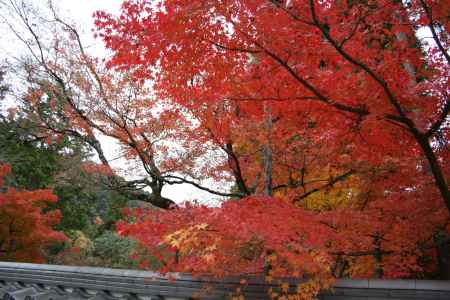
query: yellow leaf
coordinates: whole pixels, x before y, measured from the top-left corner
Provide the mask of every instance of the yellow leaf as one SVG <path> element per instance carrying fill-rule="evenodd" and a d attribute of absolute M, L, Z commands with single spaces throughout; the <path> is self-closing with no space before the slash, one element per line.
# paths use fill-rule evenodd
<path fill-rule="evenodd" d="M 216 244 L 212 244 L 214 245 L 211 245 L 205 248 L 205 251 L 209 252 L 213 251 L 217 249 L 217 245 Z"/>
<path fill-rule="evenodd" d="M 196 228 L 200 230 L 204 230 L 207 229 L 208 225 L 207 223 L 204 223 L 196 225 Z"/>

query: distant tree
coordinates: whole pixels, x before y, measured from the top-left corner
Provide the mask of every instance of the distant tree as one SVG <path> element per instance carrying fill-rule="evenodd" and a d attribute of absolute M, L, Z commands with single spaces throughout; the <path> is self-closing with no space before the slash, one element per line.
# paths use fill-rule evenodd
<path fill-rule="evenodd" d="M 20 190 L 48 189 L 52 188 L 59 201 L 49 204 L 50 209 L 59 209 L 62 213 L 62 220 L 55 228 L 67 233 L 73 230 L 88 230 L 97 215 L 105 221 L 105 229 L 111 230 L 115 221 L 120 218 L 120 211 L 129 199 L 109 189 L 104 176 L 87 172 L 85 166 L 91 164 L 92 155 L 88 146 L 71 136 L 56 136 L 42 130 L 39 118 L 48 118 L 52 114 L 58 114 L 58 109 L 43 102 L 34 111 L 25 101 L 21 102 L 15 101 L 20 106 L 0 112 L 0 162 L 10 165 L 12 170 L 6 180 L 8 185 Z M 19 100 L 20 95 L 16 95 Z"/>

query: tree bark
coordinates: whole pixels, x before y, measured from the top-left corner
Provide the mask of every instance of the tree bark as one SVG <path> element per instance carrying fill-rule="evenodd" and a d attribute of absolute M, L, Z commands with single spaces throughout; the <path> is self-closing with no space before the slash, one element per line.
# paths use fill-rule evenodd
<path fill-rule="evenodd" d="M 264 146 L 263 151 L 264 175 L 265 173 L 263 193 L 270 197 L 273 195 L 273 161 L 272 138 L 272 134 L 273 122 L 272 117 L 271 110 L 267 102 L 264 103 L 265 121 L 265 127 L 267 135 L 267 140 Z"/>
<path fill-rule="evenodd" d="M 437 246 L 438 265 L 439 269 L 439 275 L 440 279 L 446 280 L 450 280 L 450 235 L 445 231 L 441 230 L 441 231 L 436 232 L 434 236 L 434 240 Z"/>

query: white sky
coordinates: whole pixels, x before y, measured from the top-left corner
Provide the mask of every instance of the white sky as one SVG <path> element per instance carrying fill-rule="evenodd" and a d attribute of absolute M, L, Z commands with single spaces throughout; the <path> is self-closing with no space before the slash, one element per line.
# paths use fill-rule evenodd
<path fill-rule="evenodd" d="M 81 29 L 82 37 L 83 42 L 90 53 L 99 56 L 105 53 L 101 40 L 94 40 L 91 30 L 94 24 L 92 16 L 95 11 L 102 10 L 113 13 L 118 13 L 123 0 L 55 0 L 54 3 L 59 9 L 62 16 L 68 18 L 78 24 Z M 208 193 L 199 190 L 189 185 L 176 185 L 172 186 L 166 186 L 163 190 L 163 195 L 173 200 L 178 203 L 190 200 L 196 200 L 201 203 L 217 204 L 218 198 Z M 24 50 L 23 45 L 6 29 L 0 25 L 0 60 L 16 56 Z M 124 160 L 116 159 L 119 155 L 117 146 L 113 139 L 102 137 L 101 142 L 107 157 L 113 166 L 120 168 L 124 168 L 126 164 Z M 48 0 L 27 0 L 38 6 L 45 6 Z M 222 190 L 227 189 L 224 186 Z"/>

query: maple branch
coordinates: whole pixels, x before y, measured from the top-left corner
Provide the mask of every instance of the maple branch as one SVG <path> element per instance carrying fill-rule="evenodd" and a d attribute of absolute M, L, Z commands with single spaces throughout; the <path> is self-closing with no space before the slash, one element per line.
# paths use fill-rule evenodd
<path fill-rule="evenodd" d="M 432 34 L 434 40 L 439 49 L 442 54 L 446 59 L 448 64 L 450 64 L 450 56 L 447 51 L 442 44 L 439 38 L 435 28 L 434 23 L 432 12 L 432 8 L 427 5 L 424 0 L 420 0 L 420 2 L 427 16 L 429 23 L 428 21 L 428 26 Z"/>
<path fill-rule="evenodd" d="M 217 145 L 227 154 L 228 158 L 228 164 L 233 173 L 236 183 L 239 189 L 243 194 L 241 197 L 246 195 L 250 195 L 254 190 L 248 188 L 243 176 L 242 171 L 240 164 L 239 159 L 233 149 L 232 141 L 227 142 L 225 146 L 223 145 L 210 128 L 206 126 L 205 128 L 206 130 Z"/>
<path fill-rule="evenodd" d="M 400 116 L 396 116 L 391 114 L 385 114 L 385 119 L 393 120 L 394 121 L 405 124 L 413 135 L 416 136 L 422 135 L 422 134 L 411 119 L 407 117 L 407 116 L 400 104 L 388 86 L 385 80 L 380 77 L 370 68 L 367 65 L 353 57 L 349 54 L 343 49 L 343 44 L 338 42 L 332 38 L 328 30 L 323 25 L 319 20 L 317 15 L 315 11 L 315 7 L 314 0 L 309 0 L 310 6 L 311 15 L 314 22 L 315 27 L 319 29 L 325 38 L 335 49 L 340 55 L 352 64 L 360 68 L 364 71 L 375 81 L 380 85 L 387 97 L 392 106 L 393 106 L 399 115 Z"/>
<path fill-rule="evenodd" d="M 349 170 L 349 171 L 336 177 L 332 178 L 331 179 L 328 183 L 320 187 L 316 188 L 313 189 L 299 196 L 294 199 L 294 202 L 297 202 L 306 198 L 312 194 L 321 191 L 321 190 L 333 187 L 335 184 L 346 179 L 355 173 L 355 171 L 353 170 Z"/>
<path fill-rule="evenodd" d="M 154 161 L 153 155 L 148 155 L 142 152 L 140 148 L 137 146 L 137 142 L 127 127 L 126 124 L 125 116 L 114 110 L 121 119 L 121 123 L 116 121 L 115 119 L 105 112 L 104 114 L 114 124 L 124 130 L 130 140 L 131 141 L 127 144 L 136 151 L 146 171 L 152 178 L 152 182 L 151 182 L 144 178 L 145 183 L 152 188 L 152 195 L 157 206 L 168 206 L 158 202 L 166 202 L 171 204 L 175 203 L 173 201 L 165 198 L 160 195 L 162 188 L 161 173 Z M 81 54 L 86 66 L 95 79 L 99 88 L 102 97 L 106 98 L 106 95 L 101 78 L 93 66 L 88 62 L 88 58 L 84 50 L 79 34 L 75 28 L 60 19 L 52 8 L 52 12 L 54 13 L 55 20 L 63 25 L 74 34 Z M 92 126 L 100 130 L 106 135 L 111 136 L 111 135 L 100 129 L 86 117 L 84 119 Z M 146 136 L 142 134 L 141 135 L 148 144 L 151 145 Z M 97 141 L 95 146 L 100 148 L 100 143 Z M 104 103 L 110 103 L 105 99 Z M 133 185 L 130 182 L 127 186 Z M 79 113 L 82 117 L 84 115 Z M 106 162 L 106 159 L 102 160 Z M 136 124 L 133 119 L 134 124 Z"/>
<path fill-rule="evenodd" d="M 370 68 L 365 64 L 359 61 L 342 49 L 344 48 L 340 46 L 337 41 L 330 36 L 329 32 L 322 23 L 320 23 L 315 11 L 315 5 L 314 0 L 309 0 L 311 15 L 316 28 L 317 27 L 328 42 L 335 48 L 337 52 L 349 62 L 365 71 L 368 75 L 380 85 L 387 96 L 390 102 L 394 107 L 401 118 L 409 127 L 416 129 L 413 122 L 407 117 L 402 108 L 399 102 L 389 88 L 386 82 L 380 77 Z"/>
<path fill-rule="evenodd" d="M 127 145 L 136 151 L 147 173 L 152 177 L 152 181 L 150 185 L 152 192 L 156 194 L 160 194 L 162 189 L 161 171 L 159 169 L 155 164 L 153 155 L 145 153 L 139 148 L 138 143 L 135 138 L 131 133 L 122 115 L 121 117 L 123 124 L 116 124 L 125 131 L 129 139 L 129 142 L 127 142 Z"/>
<path fill-rule="evenodd" d="M 363 19 L 364 18 L 358 18 L 358 20 L 354 26 L 351 32 L 339 42 L 339 47 L 342 48 L 345 44 L 346 43 L 356 34 L 357 30 Z"/>
<path fill-rule="evenodd" d="M 215 195 L 226 197 L 234 197 L 241 198 L 246 195 L 244 195 L 239 193 L 228 193 L 216 191 L 209 188 L 203 186 L 193 181 L 179 176 L 173 175 L 166 175 L 161 178 L 165 181 L 164 182 L 170 185 L 179 184 L 185 184 L 183 183 L 189 184 L 199 189 Z M 169 180 L 171 179 L 176 179 L 174 180 Z"/>
<path fill-rule="evenodd" d="M 247 187 L 247 186 L 243 177 L 242 171 L 240 165 L 238 157 L 236 155 L 233 150 L 233 146 L 232 143 L 227 143 L 225 147 L 221 148 L 228 154 L 229 158 L 231 158 L 234 163 L 230 163 L 230 168 L 233 170 L 233 174 L 235 175 L 236 182 L 241 192 L 246 195 L 250 195 L 251 193 Z"/>
<path fill-rule="evenodd" d="M 115 125 L 124 130 L 130 140 L 127 144 L 137 151 L 147 173 L 153 178 L 152 183 L 146 179 L 141 183 L 146 182 L 152 189 L 153 194 L 149 195 L 136 191 L 125 191 L 124 188 L 130 188 L 138 182 L 131 182 L 123 184 L 118 180 L 118 177 L 110 166 L 108 161 L 105 156 L 100 143 L 92 134 L 86 136 L 74 130 L 65 129 L 63 132 L 81 140 L 91 146 L 97 153 L 102 164 L 108 167 L 113 173 L 107 176 L 109 180 L 108 185 L 113 189 L 124 195 L 146 200 L 155 205 L 162 208 L 167 208 L 174 203 L 172 200 L 162 197 L 161 192 L 162 187 L 161 174 L 155 164 L 150 164 L 150 169 L 148 162 L 153 160 L 147 158 L 145 154 L 137 147 L 137 143 L 133 136 L 128 129 L 122 115 L 116 111 L 116 112 L 122 119 L 123 123 L 110 116 L 106 111 L 102 114 Z M 67 103 L 76 115 L 88 126 L 93 129 L 96 129 L 103 134 L 120 140 L 120 137 L 109 132 L 92 120 L 75 102 L 72 96 L 72 92 L 66 81 L 55 71 L 50 68 L 47 60 L 44 54 L 44 48 L 41 43 L 40 37 L 37 35 L 29 21 L 25 11 L 20 10 L 13 1 L 10 1 L 11 5 L 31 35 L 38 49 L 38 54 L 35 53 L 29 41 L 24 39 L 15 31 L 16 36 L 25 44 L 36 61 L 55 82 L 59 89 L 60 95 Z M 106 95 L 101 78 L 89 60 L 85 52 L 79 35 L 76 29 L 58 17 L 52 6 L 50 6 L 56 22 L 61 24 L 74 35 L 83 60 L 82 64 L 87 68 L 89 72 L 94 78 L 105 104 L 109 103 L 106 99 Z M 48 124 L 50 130 L 57 132 L 57 129 Z M 113 107 L 107 106 L 111 109 Z"/>
<path fill-rule="evenodd" d="M 405 122 L 403 118 L 402 118 L 397 115 L 390 114 L 386 114 L 386 115 L 379 119 L 383 119 L 386 121 L 396 126 L 398 126 L 402 128 L 403 129 L 409 130 L 409 128 Z"/>
<path fill-rule="evenodd" d="M 88 63 L 88 56 L 87 56 L 79 34 L 77 30 L 72 26 L 66 22 L 65 22 L 59 18 L 54 9 L 52 2 L 50 0 L 49 5 L 51 10 L 54 16 L 56 22 L 60 23 L 61 24 L 66 27 L 69 31 L 73 33 L 77 42 L 78 46 L 79 49 L 86 66 L 94 77 L 99 87 L 101 95 L 104 97 L 105 94 L 103 84 L 98 73 L 92 65 L 91 63 Z M 105 103 L 109 103 L 106 100 Z"/>
<path fill-rule="evenodd" d="M 152 200 L 157 202 L 156 205 L 165 208 L 175 203 L 172 200 L 162 197 L 161 194 L 163 183 L 161 179 L 161 172 L 155 163 L 153 155 L 142 152 L 138 145 L 138 143 L 127 126 L 127 119 L 133 122 L 134 126 L 137 127 L 135 120 L 127 117 L 128 110 L 123 114 L 111 107 L 108 100 L 106 99 L 106 95 L 101 78 L 91 63 L 88 62 L 88 58 L 86 54 L 77 30 L 59 18 L 55 15 L 55 20 L 63 25 L 75 35 L 78 46 L 86 66 L 90 72 L 94 77 L 99 88 L 100 94 L 104 100 L 103 102 L 119 116 L 122 122 L 118 122 L 115 118 L 111 117 L 108 113 L 104 112 L 104 115 L 114 124 L 123 130 L 129 138 L 130 142 L 126 142 L 128 146 L 135 150 L 139 157 L 146 172 L 151 176 L 152 180 L 151 182 L 145 179 L 147 186 L 150 186 L 152 190 Z M 150 142 L 145 134 L 141 133 L 140 136 L 146 141 L 149 146 L 154 143 Z M 108 132 L 102 131 L 103 134 L 111 136 Z M 113 136 L 119 140 L 121 139 L 115 136 Z"/>
<path fill-rule="evenodd" d="M 321 23 L 318 18 L 315 11 L 315 0 L 309 0 L 311 15 L 316 27 L 320 30 L 325 39 L 329 42 L 342 57 L 352 64 L 358 67 L 364 71 L 376 82 L 380 85 L 387 97 L 389 102 L 395 109 L 399 116 L 397 119 L 406 125 L 409 132 L 414 138 L 422 150 L 430 166 L 437 186 L 440 192 L 448 211 L 450 212 L 450 192 L 443 172 L 440 166 L 432 147 L 429 142 L 427 134 L 422 132 L 417 128 L 415 123 L 406 115 L 398 100 L 390 89 L 386 81 L 384 80 L 365 64 L 353 57 L 342 48 L 338 44 L 330 35 L 328 30 Z"/>
<path fill-rule="evenodd" d="M 369 114 L 368 110 L 364 107 L 356 107 L 340 103 L 329 98 L 323 94 L 315 87 L 302 77 L 284 60 L 276 54 L 265 47 L 260 43 L 253 39 L 246 33 L 239 29 L 235 22 L 231 20 L 230 21 L 235 27 L 237 31 L 243 35 L 255 45 L 281 66 L 297 81 L 301 84 L 308 90 L 313 93 L 318 100 L 334 107 L 339 110 L 356 114 L 360 116 L 365 116 Z"/>
<path fill-rule="evenodd" d="M 128 198 L 134 198 L 149 202 L 154 205 L 162 208 L 166 208 L 175 203 L 171 200 L 163 197 L 158 198 L 153 195 L 149 195 L 139 191 L 144 188 L 137 185 L 151 186 L 151 182 L 147 178 L 129 181 L 122 180 L 113 170 L 105 156 L 100 143 L 94 136 L 86 136 L 74 130 L 70 129 L 59 130 L 47 124 L 47 128 L 53 132 L 68 135 L 77 138 L 91 146 L 97 153 L 102 164 L 108 168 L 112 172 L 106 176 L 108 181 L 104 183 L 111 189 Z M 161 199 L 164 200 L 165 204 L 161 203 Z"/>
<path fill-rule="evenodd" d="M 255 44 L 259 46 L 264 52 L 286 70 L 287 70 L 290 75 L 307 89 L 315 95 L 315 98 L 311 96 L 311 100 L 316 98 L 320 101 L 327 104 L 332 106 L 339 110 L 356 114 L 360 116 L 365 116 L 369 114 L 366 108 L 360 107 L 356 107 L 340 103 L 333 100 L 322 94 L 317 88 L 310 84 L 307 80 L 302 77 L 291 67 L 290 67 L 288 63 L 282 59 L 277 55 L 261 45 L 255 41 Z"/>
<path fill-rule="evenodd" d="M 426 133 L 427 134 L 425 134 L 427 138 L 431 138 L 441 127 L 447 120 L 450 109 L 450 99 L 448 96 L 447 99 L 440 115 L 437 121 L 434 123 L 432 125 Z"/>
<path fill-rule="evenodd" d="M 9 2 L 14 11 L 30 33 L 35 41 L 38 48 L 39 53 L 36 54 L 29 42 L 22 37 L 15 29 L 13 25 L 6 21 L 6 19 L 4 20 L 10 29 L 19 40 L 24 43 L 24 44 L 28 49 L 33 57 L 38 61 L 45 61 L 43 48 L 39 40 L 37 35 L 30 24 L 24 8 L 22 7 L 23 11 L 18 7 L 14 1 L 10 0 Z M 22 5 L 23 7 L 23 2 Z"/>

